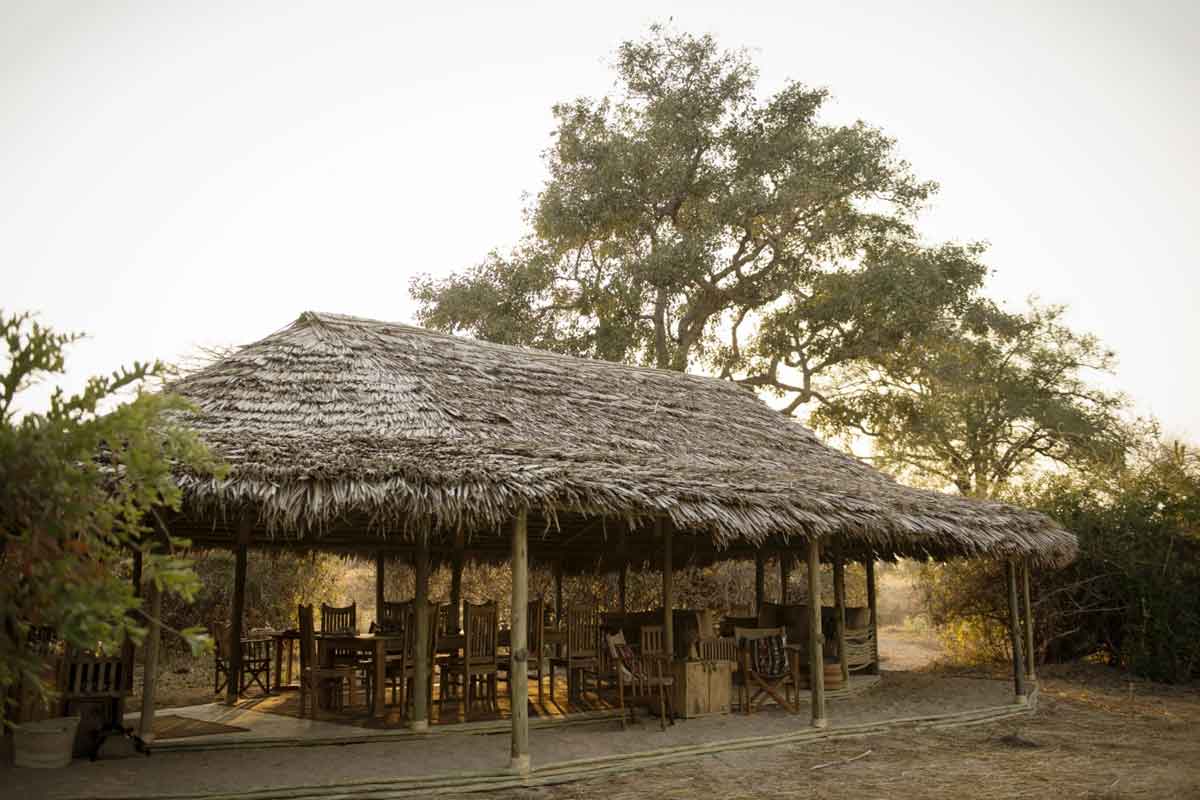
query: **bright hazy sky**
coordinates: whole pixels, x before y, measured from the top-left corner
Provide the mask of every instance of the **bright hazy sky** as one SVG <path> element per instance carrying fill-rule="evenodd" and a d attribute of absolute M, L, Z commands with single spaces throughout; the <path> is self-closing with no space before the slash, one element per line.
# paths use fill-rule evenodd
<path fill-rule="evenodd" d="M 523 192 L 537 192 L 543 179 L 540 153 L 550 142 L 552 102 L 608 90 L 613 49 L 657 19 L 752 50 L 765 94 L 791 78 L 834 91 L 828 121 L 866 120 L 893 135 L 919 175 L 943 185 L 921 224 L 927 238 L 990 241 L 991 294 L 1016 308 L 1030 295 L 1070 306 L 1069 323 L 1100 335 L 1121 357 L 1117 383 L 1172 433 L 1200 439 L 1200 372 L 1197 368 L 1200 228 L 1200 3 L 1133 3 L 804 3 L 544 3 L 499 10 L 494 4 L 299 2 L 0 2 L 0 308 L 39 311 L 44 322 L 91 335 L 71 352 L 68 386 L 137 358 L 182 359 L 201 346 L 241 344 L 266 336 L 309 308 L 411 322 L 407 280 L 416 272 L 448 273 L 518 240 Z"/>

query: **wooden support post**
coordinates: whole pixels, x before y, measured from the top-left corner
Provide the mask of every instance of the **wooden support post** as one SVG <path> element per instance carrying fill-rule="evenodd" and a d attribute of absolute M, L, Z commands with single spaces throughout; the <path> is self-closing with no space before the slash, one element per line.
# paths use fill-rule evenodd
<path fill-rule="evenodd" d="M 136 650 L 132 640 L 127 636 L 122 643 L 122 657 L 124 672 L 124 680 L 126 693 L 131 693 L 133 685 L 133 669 L 136 658 Z M 131 579 L 133 596 L 137 598 L 142 598 L 142 585 L 143 557 L 140 549 L 132 549 Z M 140 624 L 140 619 L 138 614 L 134 609 L 127 614 L 135 624 Z M 125 699 L 124 694 L 119 701 L 119 714 L 124 715 Z"/>
<path fill-rule="evenodd" d="M 835 547 L 833 566 L 835 605 L 835 628 L 843 686 L 849 687 L 849 675 L 848 656 L 846 646 L 845 595 L 845 568 L 844 561 L 841 555 L 840 547 Z"/>
<path fill-rule="evenodd" d="M 132 555 L 132 574 L 131 578 L 133 593 L 135 597 L 142 597 L 142 586 L 143 556 L 141 550 L 134 549 Z"/>
<path fill-rule="evenodd" d="M 789 588 L 792 563 L 792 556 L 790 552 L 786 551 L 781 551 L 778 556 L 779 562 L 780 584 L 780 603 L 786 605 L 789 601 Z"/>
<path fill-rule="evenodd" d="M 152 580 L 146 588 L 146 597 L 148 604 L 149 625 L 143 645 L 143 672 L 142 703 L 138 731 L 138 736 L 145 742 L 149 743 L 154 741 L 153 724 L 155 713 L 155 689 L 156 689 L 162 606 L 162 592 Z"/>
<path fill-rule="evenodd" d="M 419 732 L 428 731 L 428 701 L 431 659 L 434 655 L 429 652 L 431 622 L 429 611 L 429 549 L 428 534 L 420 532 L 414 557 L 415 581 L 415 594 L 414 599 L 415 625 L 413 696 L 413 715 L 411 729 Z"/>
<path fill-rule="evenodd" d="M 561 561 L 556 561 L 554 565 L 555 605 L 555 618 L 559 625 L 562 625 L 565 613 L 563 591 L 563 566 Z"/>
<path fill-rule="evenodd" d="M 623 614 L 627 613 L 627 594 L 628 572 L 628 562 L 622 562 L 619 572 L 619 602 L 620 612 Z"/>
<path fill-rule="evenodd" d="M 450 593 L 451 613 L 451 626 L 455 634 L 462 629 L 462 579 L 465 560 L 465 536 L 460 530 L 455 536 L 455 551 L 452 564 Z"/>
<path fill-rule="evenodd" d="M 760 614 L 765 600 L 765 565 L 764 556 L 761 550 L 757 550 L 755 556 L 755 605 L 754 612 L 756 616 Z"/>
<path fill-rule="evenodd" d="M 523 775 L 528 774 L 530 770 L 528 719 L 528 674 L 527 670 L 528 650 L 528 571 L 527 516 L 525 510 L 520 510 L 512 522 L 511 570 L 512 576 L 511 675 L 510 679 L 512 734 L 510 767 L 516 772 Z"/>
<path fill-rule="evenodd" d="M 1036 679 L 1036 665 L 1034 633 L 1034 617 L 1031 599 L 1031 572 L 1030 560 L 1026 558 L 1023 564 L 1023 612 L 1025 639 L 1026 673 L 1031 685 Z"/>
<path fill-rule="evenodd" d="M 821 596 L 820 551 L 819 539 L 813 535 L 808 542 L 807 560 L 808 574 L 808 605 L 810 617 L 809 623 L 810 683 L 812 698 L 812 726 L 819 728 L 826 728 L 828 723 L 825 712 L 824 670 L 823 647 L 824 638 L 821 628 Z"/>
<path fill-rule="evenodd" d="M 235 548 L 235 572 L 229 635 L 230 651 L 228 655 L 228 675 L 226 701 L 229 705 L 235 704 L 240 694 L 242 670 L 242 646 L 248 547 L 251 535 L 253 521 L 250 516 L 244 515 L 239 522 L 238 536 Z"/>
<path fill-rule="evenodd" d="M 877 601 L 875 570 L 875 563 L 873 559 L 863 561 L 865 572 L 867 601 L 869 612 L 872 643 L 873 662 L 868 670 L 868 674 L 876 675 L 880 674 L 878 639 Z"/>
<path fill-rule="evenodd" d="M 1022 638 L 1018 605 L 1017 568 L 1014 560 L 1010 559 L 1006 563 L 1006 573 L 1008 588 L 1011 644 L 1013 661 L 1016 702 L 1024 704 L 1027 700 L 1025 681 L 1025 671 L 1022 653 Z"/>
<path fill-rule="evenodd" d="M 385 592 L 386 558 L 385 552 L 381 550 L 376 552 L 375 567 L 375 600 L 376 606 L 375 617 L 377 624 L 382 622 L 384 618 Z"/>
<path fill-rule="evenodd" d="M 674 602 L 673 567 L 673 545 L 672 526 L 659 519 L 656 523 L 657 530 L 661 534 L 663 546 L 663 560 L 662 564 L 663 580 L 662 601 L 663 599 L 664 649 L 668 660 L 673 661 L 675 657 L 673 616 Z"/>

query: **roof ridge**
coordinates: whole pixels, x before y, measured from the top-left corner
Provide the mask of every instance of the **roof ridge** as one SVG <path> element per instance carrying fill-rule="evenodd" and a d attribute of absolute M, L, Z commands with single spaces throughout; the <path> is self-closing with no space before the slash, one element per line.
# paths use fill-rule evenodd
<path fill-rule="evenodd" d="M 430 329 L 411 323 L 383 320 L 340 313 L 308 310 L 301 313 L 294 323 L 258 341 L 264 341 L 303 324 L 314 322 L 328 327 L 332 323 L 354 323 L 403 329 L 413 335 L 426 337 L 540 358 L 571 363 L 584 363 L 606 369 L 613 369 L 660 376 L 672 380 L 685 379 L 702 381 L 742 391 L 741 387 L 716 376 L 641 365 L 630 364 L 593 357 L 572 355 L 524 345 L 514 345 L 495 342 L 471 336 L 454 334 Z"/>

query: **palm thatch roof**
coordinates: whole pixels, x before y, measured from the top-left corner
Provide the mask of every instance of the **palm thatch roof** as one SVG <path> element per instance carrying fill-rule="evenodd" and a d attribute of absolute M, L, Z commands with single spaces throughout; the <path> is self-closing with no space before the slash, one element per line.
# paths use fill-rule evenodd
<path fill-rule="evenodd" d="M 563 519 L 623 519 L 631 531 L 650 520 L 667 518 L 677 531 L 707 535 L 715 549 L 828 536 L 861 553 L 930 557 L 1024 555 L 1046 562 L 1072 557 L 1076 539 L 1042 514 L 1016 507 L 910 488 L 821 442 L 813 433 L 728 381 L 474 341 L 406 325 L 307 311 L 289 326 L 175 382 L 168 389 L 190 399 L 200 412 L 185 419 L 232 468 L 226 478 L 179 474 L 191 519 L 224 519 L 232 509 L 252 509 L 267 536 L 314 538 L 351 520 L 375 536 L 409 538 L 416 532 L 497 531 L 522 507 L 548 521 L 541 538 L 552 542 Z"/>

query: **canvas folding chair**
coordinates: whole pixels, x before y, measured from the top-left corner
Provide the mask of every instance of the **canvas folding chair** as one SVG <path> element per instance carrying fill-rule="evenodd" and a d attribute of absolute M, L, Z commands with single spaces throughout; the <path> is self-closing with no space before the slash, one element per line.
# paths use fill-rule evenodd
<path fill-rule="evenodd" d="M 792 679 L 785 642 L 784 628 L 739 628 L 734 629 L 739 653 L 739 667 L 743 677 L 740 702 L 743 711 L 748 714 L 752 712 L 756 701 L 767 695 L 792 714 L 796 712 L 796 706 L 789 697 Z"/>
<path fill-rule="evenodd" d="M 238 696 L 256 683 L 265 695 L 270 693 L 271 650 L 272 642 L 271 638 L 248 638 L 239 643 L 242 655 L 241 674 L 238 678 Z M 230 628 L 219 623 L 212 626 L 212 632 L 214 643 L 214 694 L 221 694 L 227 686 L 230 676 L 233 647 Z"/>

